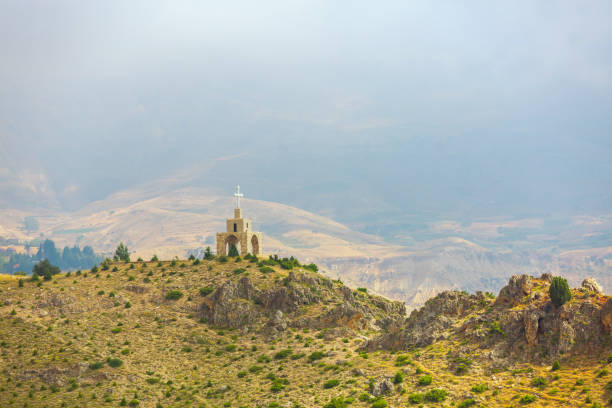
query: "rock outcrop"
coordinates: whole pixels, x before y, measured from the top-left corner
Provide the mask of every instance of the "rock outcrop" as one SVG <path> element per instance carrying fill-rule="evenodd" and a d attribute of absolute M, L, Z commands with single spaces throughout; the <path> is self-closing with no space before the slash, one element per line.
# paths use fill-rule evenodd
<path fill-rule="evenodd" d="M 412 312 L 409 318 L 402 322 L 400 327 L 393 328 L 367 342 L 365 349 L 408 349 L 415 346 L 425 346 L 437 341 L 452 337 L 473 345 L 477 344 L 482 348 L 491 348 L 494 353 L 503 364 L 503 356 L 514 356 L 519 359 L 542 358 L 552 359 L 568 354 L 599 350 L 604 348 L 612 331 L 612 299 L 606 300 L 598 290 L 599 286 L 593 279 L 585 280 L 582 288 L 573 290 L 573 300 L 557 308 L 549 301 L 548 288 L 551 280 L 546 275 L 538 279 L 524 275 L 512 277 L 494 302 L 481 294 L 471 295 L 455 291 L 443 292 L 430 300 L 420 309 Z"/>
<path fill-rule="evenodd" d="M 368 342 L 365 347 L 369 349 L 402 349 L 417 346 L 425 346 L 441 339 L 447 338 L 450 334 L 448 330 L 453 327 L 455 321 L 473 311 L 484 299 L 483 294 L 473 295 L 456 291 L 445 291 L 428 300 L 422 308 L 413 311 L 404 322 L 398 322 L 397 326 L 402 327 L 389 328 L 388 332 Z"/>
<path fill-rule="evenodd" d="M 267 334 L 274 336 L 290 327 L 317 328 L 343 327 L 354 330 L 371 329 L 378 329 L 389 326 L 392 322 L 405 316 L 405 305 L 399 302 L 393 302 L 383 298 L 364 294 L 356 295 L 351 289 L 315 274 L 291 271 L 288 276 L 275 284 L 257 288 L 248 276 L 244 276 L 237 282 L 230 279 L 224 283 L 215 291 L 206 297 L 199 309 L 200 316 L 206 321 L 216 326 L 235 328 L 247 326 L 257 326 L 258 321 Z M 317 314 L 305 312 L 300 308 L 316 304 L 331 306 L 316 307 Z M 262 322 L 267 316 L 267 321 Z"/>
<path fill-rule="evenodd" d="M 526 275 L 515 275 L 510 278 L 509 284 L 502 288 L 495 302 L 496 305 L 509 305 L 514 306 L 520 303 L 522 299 L 530 294 L 533 284 L 533 277 Z"/>
<path fill-rule="evenodd" d="M 373 395 L 377 397 L 379 396 L 391 394 L 393 393 L 394 389 L 393 383 L 391 382 L 389 378 L 383 378 L 379 378 L 371 382 L 369 391 Z"/>
<path fill-rule="evenodd" d="M 603 290 L 601 286 L 597 283 L 595 279 L 591 278 L 587 278 L 583 280 L 581 287 L 586 290 L 598 294 L 602 294 Z"/>

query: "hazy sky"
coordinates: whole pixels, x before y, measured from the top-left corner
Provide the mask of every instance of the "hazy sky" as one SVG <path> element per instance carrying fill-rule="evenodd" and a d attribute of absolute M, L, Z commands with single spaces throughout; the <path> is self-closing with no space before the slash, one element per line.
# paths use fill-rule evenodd
<path fill-rule="evenodd" d="M 192 182 L 198 185 L 218 187 L 239 182 L 258 198 L 276 200 L 332 214 L 342 214 L 340 196 L 352 197 L 361 205 L 402 212 L 429 209 L 468 211 L 490 204 L 497 211 L 609 211 L 612 206 L 612 3 L 608 1 L 527 2 L 455 1 L 241 1 L 45 1 L 3 0 L 0 5 L 0 192 L 26 201 L 27 192 L 14 192 L 25 184 L 72 209 L 112 192 L 186 169 L 203 173 Z M 202 169 L 211 159 L 240 154 L 204 173 Z"/>

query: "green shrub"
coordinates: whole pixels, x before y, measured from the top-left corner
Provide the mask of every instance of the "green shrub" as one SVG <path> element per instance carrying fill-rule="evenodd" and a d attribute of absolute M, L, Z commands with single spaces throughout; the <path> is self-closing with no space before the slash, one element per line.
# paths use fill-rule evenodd
<path fill-rule="evenodd" d="M 388 405 L 388 403 L 383 399 L 379 397 L 373 401 L 372 400 L 371 408 L 386 408 Z"/>
<path fill-rule="evenodd" d="M 284 379 L 274 379 L 273 382 L 273 384 L 270 389 L 271 391 L 276 393 L 281 391 L 285 389 L 286 384 L 288 384 L 288 380 Z"/>
<path fill-rule="evenodd" d="M 443 389 L 432 389 L 425 393 L 424 398 L 426 401 L 433 402 L 439 402 L 445 400 L 447 396 L 447 391 Z"/>
<path fill-rule="evenodd" d="M 319 360 L 325 357 L 326 355 L 327 354 L 321 351 L 315 351 L 308 356 L 308 360 L 309 362 L 313 362 L 317 360 Z"/>
<path fill-rule="evenodd" d="M 397 371 L 393 379 L 393 383 L 395 384 L 399 384 L 403 382 L 404 378 L 404 373 L 401 371 Z"/>
<path fill-rule="evenodd" d="M 558 308 L 571 299 L 571 292 L 568 283 L 566 279 L 561 277 L 554 277 L 549 288 L 549 295 L 553 304 Z"/>
<path fill-rule="evenodd" d="M 242 378 L 246 376 L 247 374 L 247 372 L 245 371 L 241 371 L 237 373 L 237 377 L 240 378 Z"/>
<path fill-rule="evenodd" d="M 270 357 L 266 355 L 260 355 L 257 360 L 257 362 L 262 363 L 267 363 L 271 361 Z"/>
<path fill-rule="evenodd" d="M 201 296 L 206 296 L 213 292 L 214 290 L 212 287 L 208 286 L 201 288 L 199 290 Z"/>
<path fill-rule="evenodd" d="M 363 392 L 365 393 L 360 394 L 358 398 L 359 400 L 360 401 L 365 402 L 369 402 L 371 397 L 370 394 Z"/>
<path fill-rule="evenodd" d="M 274 271 L 274 269 L 268 266 L 264 266 L 258 269 L 263 273 L 270 273 Z"/>
<path fill-rule="evenodd" d="M 233 270 L 233 273 L 236 275 L 243 273 L 247 270 L 243 268 L 237 268 Z"/>
<path fill-rule="evenodd" d="M 402 354 L 397 356 L 395 362 L 395 366 L 403 366 L 411 364 L 411 361 L 408 355 Z"/>
<path fill-rule="evenodd" d="M 230 344 L 225 346 L 225 351 L 229 352 L 233 352 L 236 351 L 237 347 L 235 344 Z"/>
<path fill-rule="evenodd" d="M 557 360 L 555 360 L 551 368 L 552 371 L 556 371 L 561 369 L 561 366 L 559 361 Z"/>
<path fill-rule="evenodd" d="M 312 263 L 311 264 L 305 265 L 304 264 L 304 268 L 313 272 L 318 272 L 318 266 L 316 264 Z"/>
<path fill-rule="evenodd" d="M 176 300 L 181 298 L 182 296 L 183 298 L 183 293 L 179 290 L 172 290 L 168 292 L 166 296 L 166 299 L 171 300 Z"/>
<path fill-rule="evenodd" d="M 123 366 L 123 362 L 121 359 L 115 358 L 110 358 L 110 356 L 107 360 L 107 364 L 111 367 L 116 368 L 121 366 L 122 364 Z"/>
<path fill-rule="evenodd" d="M 536 396 L 532 395 L 523 395 L 519 400 L 520 403 L 524 404 L 528 404 L 536 401 Z"/>
<path fill-rule="evenodd" d="M 468 398 L 461 402 L 457 405 L 457 408 L 466 408 L 472 406 L 476 404 L 476 402 L 474 399 L 470 398 Z"/>
<path fill-rule="evenodd" d="M 545 389 L 548 384 L 547 380 L 542 377 L 539 376 L 534 378 L 531 381 L 531 385 L 540 389 Z"/>
<path fill-rule="evenodd" d="M 332 388 L 338 385 L 339 385 L 340 381 L 337 379 L 331 379 L 323 383 L 323 388 L 327 389 Z"/>
<path fill-rule="evenodd" d="M 89 368 L 92 370 L 96 370 L 101 368 L 105 365 L 104 364 L 103 362 L 94 362 L 89 365 Z"/>
<path fill-rule="evenodd" d="M 159 378 L 151 377 L 146 379 L 147 383 L 151 384 L 155 384 L 160 382 L 160 380 Z"/>
<path fill-rule="evenodd" d="M 367 288 L 362 287 L 358 287 L 360 288 L 356 288 L 358 289 L 356 290 L 364 293 L 367 293 Z"/>
<path fill-rule="evenodd" d="M 485 392 L 488 388 L 488 385 L 483 383 L 475 385 L 471 388 L 471 390 L 472 392 L 477 393 L 481 393 Z"/>
<path fill-rule="evenodd" d="M 421 393 L 413 393 L 409 395 L 408 400 L 411 404 L 419 404 L 423 402 L 424 400 L 424 395 Z"/>
<path fill-rule="evenodd" d="M 285 349 L 278 352 L 274 355 L 274 358 L 278 360 L 279 359 L 283 359 L 288 357 L 292 354 L 292 350 L 290 349 Z"/>
<path fill-rule="evenodd" d="M 328 403 L 323 406 L 323 408 L 347 408 L 347 403 L 342 396 L 332 398 Z"/>
<path fill-rule="evenodd" d="M 418 378 L 417 383 L 420 387 L 421 386 L 431 385 L 433 380 L 432 376 L 428 375 L 426 375 Z"/>

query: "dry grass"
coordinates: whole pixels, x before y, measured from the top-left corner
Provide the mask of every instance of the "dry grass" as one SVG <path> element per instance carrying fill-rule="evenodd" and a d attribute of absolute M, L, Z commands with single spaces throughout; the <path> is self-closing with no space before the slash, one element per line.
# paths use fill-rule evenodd
<path fill-rule="evenodd" d="M 289 329 L 280 338 L 268 339 L 251 326 L 236 330 L 214 328 L 198 321 L 197 310 L 203 299 L 198 290 L 206 286 L 217 287 L 227 279 L 238 279 L 247 273 L 258 287 L 277 285 L 287 275 L 286 271 L 275 268 L 274 272 L 264 274 L 253 264 L 245 261 L 221 263 L 205 261 L 195 267 L 188 261 L 179 261 L 173 267 L 170 262 L 156 263 L 113 264 L 98 274 L 60 275 L 40 286 L 28 281 L 20 288 L 15 277 L 0 276 L 0 327 L 2 371 L 0 375 L 0 406 L 5 407 L 115 407 L 135 400 L 142 407 L 223 407 L 269 407 L 277 403 L 284 407 L 321 407 L 337 396 L 354 400 L 350 407 L 369 407 L 372 403 L 360 401 L 359 396 L 368 390 L 370 377 L 393 376 L 400 369 L 407 374 L 395 393 L 385 398 L 390 407 L 409 406 L 408 395 L 434 388 L 445 388 L 449 395 L 442 403 L 426 403 L 425 406 L 451 406 L 473 395 L 480 407 L 523 406 L 519 399 L 525 394 L 538 397 L 529 407 L 588 406 L 587 399 L 604 404 L 611 396 L 603 390 L 612 375 L 599 376 L 596 372 L 608 364 L 584 359 L 564 362 L 562 370 L 551 373 L 550 367 L 519 365 L 497 372 L 475 363 L 466 375 L 458 376 L 449 370 L 447 354 L 459 346 L 458 341 L 450 340 L 405 353 L 410 363 L 399 368 L 396 364 L 397 354 L 386 352 L 360 354 L 358 350 L 363 340 L 358 336 L 325 340 L 319 331 Z M 417 385 L 417 367 L 432 375 L 433 384 L 425 387 Z M 531 386 L 531 379 L 543 376 L 549 384 L 543 390 Z M 320 304 L 304 308 L 303 314 L 314 314 L 328 306 Z M 179 290 L 184 294 L 179 300 L 166 300 L 169 290 Z M 318 350 L 327 354 L 323 359 L 309 361 L 308 356 Z M 275 359 L 275 353 L 290 348 L 292 357 Z M 114 368 L 105 363 L 108 358 L 120 359 L 124 364 Z M 470 391 L 476 384 L 487 384 L 487 390 L 479 394 Z M 338 379 L 340 385 L 326 389 L 322 384 L 331 379 Z M 274 393 L 272 375 L 281 389 Z M 366 375 L 354 376 L 353 369 L 361 369 Z M 247 270 L 239 275 L 232 274 L 237 267 Z M 89 368 L 96 362 L 104 363 L 100 369 Z M 487 350 L 472 350 L 476 354 Z"/>

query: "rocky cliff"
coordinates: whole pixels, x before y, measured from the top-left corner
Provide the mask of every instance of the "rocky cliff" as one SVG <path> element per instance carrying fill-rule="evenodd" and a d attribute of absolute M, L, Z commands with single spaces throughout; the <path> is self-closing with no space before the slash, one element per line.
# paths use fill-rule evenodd
<path fill-rule="evenodd" d="M 554 306 L 547 293 L 553 276 L 545 274 L 538 278 L 525 275 L 513 276 L 497 297 L 489 293 L 468 294 L 456 291 L 445 291 L 427 301 L 424 307 L 412 312 L 406 319 L 394 323 L 387 332 L 376 337 L 366 344 L 365 349 L 406 349 L 429 345 L 439 340 L 456 339 L 489 352 L 483 356 L 494 357 L 505 364 L 509 359 L 528 360 L 552 360 L 569 355 L 589 354 L 594 355 L 609 351 L 612 345 L 611 331 L 612 325 L 612 297 L 604 296 L 599 285 L 592 279 L 585 279 L 581 287 L 571 290 L 572 299 L 558 308 Z"/>

